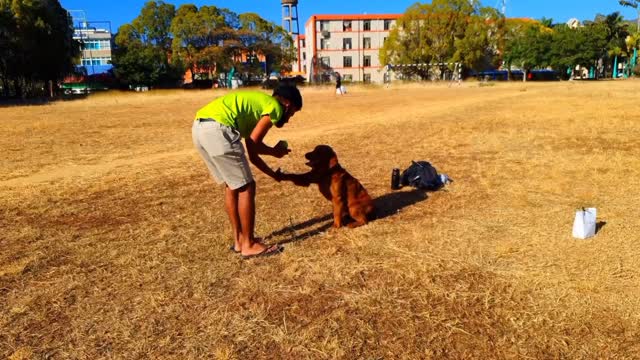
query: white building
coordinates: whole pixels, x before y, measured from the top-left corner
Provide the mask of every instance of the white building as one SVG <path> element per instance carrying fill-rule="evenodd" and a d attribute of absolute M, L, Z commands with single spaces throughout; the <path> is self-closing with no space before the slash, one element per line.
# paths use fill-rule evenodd
<path fill-rule="evenodd" d="M 315 15 L 310 18 L 305 25 L 305 35 L 299 36 L 297 41 L 298 61 L 293 64 L 293 72 L 304 74 L 309 82 L 332 81 L 331 75 L 336 72 L 340 73 L 345 82 L 383 83 L 385 73 L 385 64 L 381 64 L 379 60 L 379 51 L 401 14 L 375 14 L 370 15 Z"/>
<path fill-rule="evenodd" d="M 81 45 L 81 57 L 76 65 L 80 68 L 84 68 L 89 75 L 106 72 L 112 68 L 111 62 L 112 58 L 112 35 L 109 30 L 86 26 L 86 22 L 82 27 L 75 27 L 74 32 L 73 39 L 79 41 Z"/>

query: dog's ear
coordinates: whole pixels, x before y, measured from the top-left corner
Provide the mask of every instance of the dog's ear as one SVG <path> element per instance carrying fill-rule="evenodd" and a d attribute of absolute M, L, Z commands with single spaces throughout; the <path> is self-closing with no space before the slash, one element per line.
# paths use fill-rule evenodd
<path fill-rule="evenodd" d="M 329 168 L 332 168 L 339 164 L 337 156 L 335 153 L 336 152 L 332 152 L 331 156 L 329 160 Z"/>

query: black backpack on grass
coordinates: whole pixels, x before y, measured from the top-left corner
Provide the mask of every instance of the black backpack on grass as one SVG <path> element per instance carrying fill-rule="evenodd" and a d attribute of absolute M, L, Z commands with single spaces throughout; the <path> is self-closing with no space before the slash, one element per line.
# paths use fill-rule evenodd
<path fill-rule="evenodd" d="M 416 188 L 430 191 L 434 191 L 440 189 L 444 185 L 437 171 L 429 162 L 423 161 L 412 161 L 411 166 L 402 172 L 400 182 L 403 187 L 408 185 Z"/>

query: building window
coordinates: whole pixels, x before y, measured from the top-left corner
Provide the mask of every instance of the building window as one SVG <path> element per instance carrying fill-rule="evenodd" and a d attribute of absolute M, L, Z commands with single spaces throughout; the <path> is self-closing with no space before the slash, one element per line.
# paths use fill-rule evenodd
<path fill-rule="evenodd" d="M 330 43 L 328 39 L 321 39 L 321 44 L 320 48 L 323 49 L 329 49 Z"/>
<path fill-rule="evenodd" d="M 350 82 L 354 79 L 353 78 L 351 74 L 343 74 L 342 77 L 342 81 L 345 82 Z"/>
<path fill-rule="evenodd" d="M 350 38 L 343 38 L 343 50 L 348 50 L 352 49 L 352 39 Z"/>
<path fill-rule="evenodd" d="M 305 39 L 301 39 L 300 41 L 300 45 L 302 48 L 306 47 L 305 43 Z"/>
<path fill-rule="evenodd" d="M 371 20 L 364 20 L 363 23 L 363 31 L 370 31 L 371 29 Z"/>
<path fill-rule="evenodd" d="M 108 65 L 112 62 L 110 57 L 97 57 L 95 58 L 85 58 L 81 60 L 81 64 L 84 66 L 97 66 Z"/>
<path fill-rule="evenodd" d="M 350 56 L 344 56 L 343 59 L 343 67 L 348 68 L 352 67 L 352 57 Z"/>
<path fill-rule="evenodd" d="M 246 63 L 250 63 L 249 64 L 257 62 L 258 60 L 257 56 L 254 54 L 247 54 L 246 57 Z"/>
<path fill-rule="evenodd" d="M 363 74 L 363 82 L 366 83 L 371 83 L 371 74 Z"/>
<path fill-rule="evenodd" d="M 307 67 L 305 64 L 303 67 L 303 72 L 306 73 L 307 71 Z"/>
<path fill-rule="evenodd" d="M 320 63 L 321 67 L 330 67 L 330 57 L 321 57 L 320 59 Z"/>
<path fill-rule="evenodd" d="M 365 55 L 363 59 L 363 66 L 366 67 L 370 67 L 371 65 L 371 56 L 369 55 Z"/>
<path fill-rule="evenodd" d="M 329 31 L 329 21 L 320 21 L 320 31 Z"/>
<path fill-rule="evenodd" d="M 302 56 L 303 61 L 307 60 L 306 59 L 306 53 L 304 52 L 303 51 Z"/>
<path fill-rule="evenodd" d="M 391 20 L 384 20 L 384 30 L 390 30 L 391 24 Z"/>
<path fill-rule="evenodd" d="M 345 20 L 343 23 L 343 31 L 351 31 L 352 29 L 352 22 L 349 20 Z"/>
<path fill-rule="evenodd" d="M 371 47 L 371 38 L 366 37 L 364 38 L 363 39 L 363 48 L 366 49 L 370 49 Z"/>
<path fill-rule="evenodd" d="M 85 40 L 84 39 L 82 48 L 85 50 L 110 50 L 111 48 L 111 44 L 110 40 Z"/>

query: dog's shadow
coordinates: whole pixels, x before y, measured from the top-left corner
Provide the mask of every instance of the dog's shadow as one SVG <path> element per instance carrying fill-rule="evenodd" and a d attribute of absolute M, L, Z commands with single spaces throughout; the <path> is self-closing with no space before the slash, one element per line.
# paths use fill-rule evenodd
<path fill-rule="evenodd" d="M 394 215 L 404 208 L 425 200 L 428 198 L 427 192 L 425 190 L 415 189 L 408 191 L 398 191 L 386 194 L 374 199 L 374 203 L 376 207 L 376 217 L 374 221 L 386 218 Z"/>
<path fill-rule="evenodd" d="M 325 215 L 316 217 L 296 224 L 292 224 L 281 229 L 273 232 L 265 237 L 265 240 L 275 237 L 284 237 L 284 240 L 276 241 L 281 244 L 289 243 L 307 239 L 320 234 L 330 229 L 333 224 L 333 215 L 330 213 Z M 376 208 L 376 215 L 374 221 L 386 218 L 394 215 L 404 208 L 425 200 L 428 198 L 427 192 L 419 189 L 414 189 L 410 191 L 397 191 L 383 195 L 373 200 Z"/>

